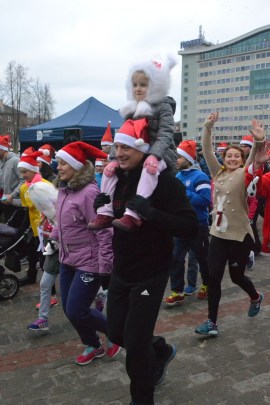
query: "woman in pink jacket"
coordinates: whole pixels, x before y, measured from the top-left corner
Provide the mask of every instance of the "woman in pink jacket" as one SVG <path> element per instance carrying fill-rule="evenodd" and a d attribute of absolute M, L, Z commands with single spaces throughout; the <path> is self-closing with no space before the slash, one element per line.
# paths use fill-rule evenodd
<path fill-rule="evenodd" d="M 108 156 L 100 150 L 83 142 L 72 142 L 61 149 L 55 154 L 58 162 L 59 182 L 59 191 L 56 209 L 57 225 L 51 234 L 51 238 L 58 241 L 59 245 L 60 277 L 60 287 L 62 303 L 65 314 L 79 335 L 82 342 L 86 347 L 82 355 L 77 357 L 76 363 L 80 365 L 88 364 L 94 359 L 103 357 L 105 352 L 97 332 L 107 334 L 107 319 L 100 311 L 90 307 L 98 291 L 104 280 L 108 279 L 112 269 L 113 258 L 112 247 L 112 229 L 106 229 L 99 231 L 92 231 L 87 228 L 87 224 L 95 218 L 96 214 L 93 207 L 93 203 L 99 191 L 94 175 L 94 167 L 86 158 L 104 158 Z M 112 358 L 119 352 L 120 348 L 108 342 L 107 355 Z"/>

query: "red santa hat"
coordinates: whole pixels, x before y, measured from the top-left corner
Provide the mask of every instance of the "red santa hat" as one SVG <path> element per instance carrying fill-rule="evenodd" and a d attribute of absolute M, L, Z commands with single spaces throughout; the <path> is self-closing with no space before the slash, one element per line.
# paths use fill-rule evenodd
<path fill-rule="evenodd" d="M 95 166 L 101 166 L 102 167 L 104 163 L 103 164 L 103 159 L 97 158 L 95 162 Z"/>
<path fill-rule="evenodd" d="M 193 140 L 187 140 L 180 142 L 180 143 L 177 148 L 177 153 L 185 158 L 190 162 L 191 162 L 193 165 L 196 160 L 196 142 Z"/>
<path fill-rule="evenodd" d="M 224 150 L 228 147 L 228 144 L 224 142 L 222 142 L 218 145 L 217 150 L 220 152 Z"/>
<path fill-rule="evenodd" d="M 42 154 L 46 155 L 46 153 L 48 153 L 45 149 L 43 152 L 37 151 L 32 153 L 28 153 L 23 156 L 23 153 L 18 164 L 18 168 L 24 168 L 31 171 L 38 173 L 39 171 L 39 167 L 37 161 L 37 157 L 44 155 Z"/>
<path fill-rule="evenodd" d="M 127 145 L 131 147 L 144 153 L 148 152 L 150 148 L 149 142 L 148 127 L 148 122 L 146 119 L 134 120 L 130 119 L 124 122 L 124 123 L 117 133 L 115 134 L 114 143 L 119 143 Z"/>
<path fill-rule="evenodd" d="M 95 147 L 84 142 L 80 141 L 76 141 L 66 145 L 56 153 L 56 157 L 61 159 L 70 165 L 73 169 L 78 170 L 82 169 L 86 163 L 88 157 L 94 159 L 98 158 L 107 159 L 107 154 Z"/>
<path fill-rule="evenodd" d="M 22 156 L 26 156 L 35 152 L 35 149 L 31 146 L 29 147 L 23 151 L 24 152 L 20 155 Z"/>
<path fill-rule="evenodd" d="M 113 141 L 111 129 L 111 121 L 108 121 L 108 124 L 105 132 L 101 140 L 101 145 L 111 145 L 111 146 L 113 145 Z"/>
<path fill-rule="evenodd" d="M 243 135 L 241 142 L 240 140 L 240 145 L 247 145 L 251 147 L 253 146 L 253 136 L 251 135 L 245 135 L 244 137 Z"/>
<path fill-rule="evenodd" d="M 46 150 L 50 153 L 47 155 L 42 154 L 44 155 L 42 156 L 37 158 L 38 163 L 39 162 L 43 162 L 49 165 L 50 165 L 52 161 L 52 157 L 53 157 L 55 153 L 55 149 L 50 144 L 46 144 L 40 147 L 39 147 L 38 151 L 44 152 L 42 151 Z"/>
<path fill-rule="evenodd" d="M 10 140 L 10 136 L 8 135 L 2 135 L 4 136 L 0 136 L 0 149 L 6 151 L 8 151 L 11 147 L 12 146 Z"/>

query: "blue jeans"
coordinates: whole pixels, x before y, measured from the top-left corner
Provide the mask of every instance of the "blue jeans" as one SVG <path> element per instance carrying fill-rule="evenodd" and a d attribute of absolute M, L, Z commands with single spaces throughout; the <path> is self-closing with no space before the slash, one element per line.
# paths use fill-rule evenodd
<path fill-rule="evenodd" d="M 194 240 L 175 238 L 174 241 L 173 262 L 170 273 L 171 289 L 172 291 L 183 292 L 185 284 L 185 259 L 186 255 L 190 250 L 193 251 L 194 255 L 198 262 L 201 275 L 202 281 L 204 285 L 208 285 L 209 276 L 208 261 L 209 232 L 208 225 L 201 225 L 200 223 L 198 235 Z M 189 285 L 195 287 L 197 279 L 197 272 L 194 266 L 193 270 L 190 270 L 188 276 L 188 281 Z"/>
<path fill-rule="evenodd" d="M 100 348 L 100 341 L 96 331 L 98 331 L 107 335 L 107 318 L 99 311 L 90 307 L 100 286 L 100 278 L 98 274 L 82 271 L 69 265 L 61 264 L 60 267 L 60 288 L 62 304 L 64 312 L 67 317 L 79 335 L 83 344 L 97 348 Z"/>
<path fill-rule="evenodd" d="M 59 274 L 51 274 L 44 271 L 40 282 L 40 301 L 39 318 L 48 319 L 49 312 L 50 308 L 50 303 L 52 292 L 52 286 L 53 286 L 58 275 Z"/>

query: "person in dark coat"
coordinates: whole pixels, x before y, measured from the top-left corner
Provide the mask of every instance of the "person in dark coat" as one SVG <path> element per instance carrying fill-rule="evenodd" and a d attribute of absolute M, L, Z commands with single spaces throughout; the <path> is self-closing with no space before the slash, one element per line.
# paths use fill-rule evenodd
<path fill-rule="evenodd" d="M 142 224 L 136 231 L 128 233 L 118 228 L 114 229 L 113 244 L 113 251 L 114 257 L 112 273 L 108 291 L 107 311 L 108 323 L 108 336 L 113 343 L 122 346 L 126 349 L 126 368 L 130 381 L 131 404 L 150 405 L 154 404 L 154 395 L 155 385 L 160 384 L 164 379 L 169 362 L 174 358 L 177 349 L 172 345 L 167 343 L 163 337 L 153 335 L 157 317 L 169 276 L 169 271 L 172 262 L 173 236 L 195 238 L 198 230 L 198 219 L 187 198 L 183 184 L 167 169 L 161 172 L 154 192 L 149 199 L 136 195 L 137 187 L 146 157 L 147 142 L 136 142 L 137 138 L 142 139 L 144 133 L 147 129 L 147 120 L 128 120 L 115 136 L 114 143 L 117 159 L 119 166 L 116 171 L 117 181 L 112 203 L 115 218 L 121 218 L 125 210 L 126 206 L 136 212 L 142 220 Z M 108 196 L 102 193 L 96 199 L 95 204 L 96 208 L 108 202 Z M 141 130 L 140 134 L 135 128 L 139 121 L 143 121 L 140 124 Z M 126 138 L 121 137 L 122 133 L 127 134 Z M 133 134 L 131 129 L 134 125 Z"/>

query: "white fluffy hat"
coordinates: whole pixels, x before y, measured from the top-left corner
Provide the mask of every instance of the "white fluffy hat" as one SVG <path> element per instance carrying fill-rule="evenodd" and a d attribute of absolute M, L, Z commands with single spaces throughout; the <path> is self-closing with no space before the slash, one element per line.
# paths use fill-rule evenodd
<path fill-rule="evenodd" d="M 171 55 L 167 55 L 163 57 L 152 58 L 148 60 L 142 61 L 135 64 L 130 68 L 126 82 L 127 96 L 128 100 L 134 100 L 133 91 L 132 77 L 135 72 L 139 71 L 143 71 L 149 79 L 149 87 L 147 96 L 144 100 L 151 104 L 161 102 L 168 94 L 170 88 L 171 80 L 170 74 L 171 70 L 177 63 L 176 59 Z"/>

